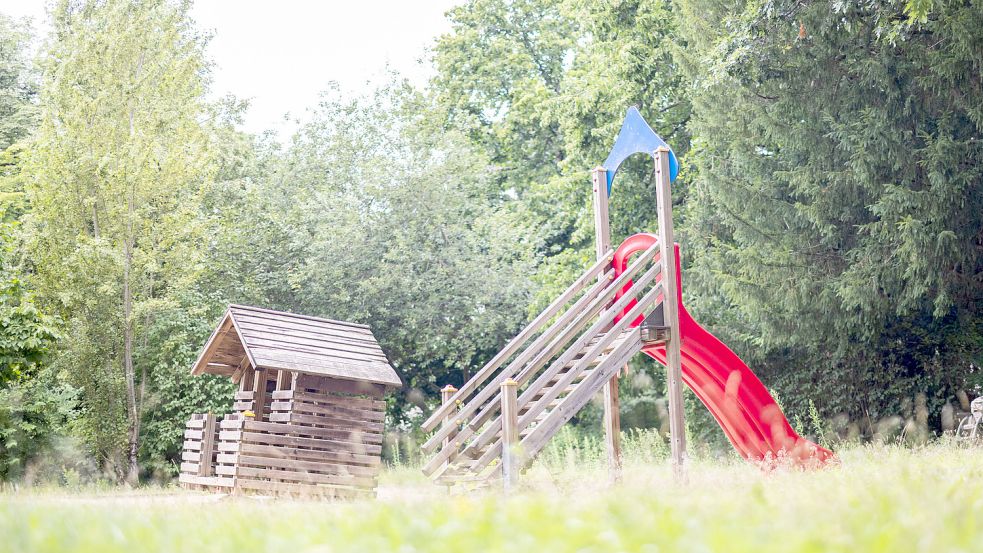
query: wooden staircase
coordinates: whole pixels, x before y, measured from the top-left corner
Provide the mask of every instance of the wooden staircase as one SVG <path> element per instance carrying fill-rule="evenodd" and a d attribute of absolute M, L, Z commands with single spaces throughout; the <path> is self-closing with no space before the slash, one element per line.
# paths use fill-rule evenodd
<path fill-rule="evenodd" d="M 502 383 L 512 380 L 517 384 L 518 442 L 510 451 L 517 451 L 520 468 L 526 467 L 558 430 L 584 407 L 642 346 L 641 332 L 630 324 L 651 311 L 662 301 L 661 264 L 658 245 L 654 245 L 639 256 L 619 278 L 614 278 L 610 252 L 585 272 L 474 376 L 440 406 L 422 426 L 433 433 L 422 448 L 433 455 L 422 471 L 437 482 L 449 485 L 479 486 L 501 476 L 500 461 L 503 452 Z"/>

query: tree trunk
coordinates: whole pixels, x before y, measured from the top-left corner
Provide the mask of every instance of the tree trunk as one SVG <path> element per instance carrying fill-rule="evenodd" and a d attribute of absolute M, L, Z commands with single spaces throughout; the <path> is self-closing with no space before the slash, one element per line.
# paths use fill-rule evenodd
<path fill-rule="evenodd" d="M 128 188 L 127 201 L 127 209 L 124 242 L 124 272 L 123 295 L 124 339 L 124 369 L 127 391 L 127 403 L 129 423 L 128 450 L 129 467 L 126 481 L 133 486 L 139 482 L 139 468 L 138 457 L 140 430 L 140 406 L 138 402 L 133 361 L 133 336 L 131 274 L 134 243 L 135 239 L 133 225 L 135 214 L 135 203 L 136 183 L 127 181 Z M 135 135 L 134 119 L 136 110 L 135 99 L 131 99 L 128 109 L 129 134 L 132 139 Z M 134 82 L 138 82 L 141 76 L 145 53 L 141 51 L 137 61 Z"/>
<path fill-rule="evenodd" d="M 133 360 L 132 290 L 130 281 L 133 252 L 133 234 L 132 221 L 134 208 L 133 191 L 131 187 L 127 200 L 127 234 L 124 239 L 123 295 L 124 356 L 123 361 L 127 392 L 127 405 L 129 422 L 128 451 L 129 467 L 127 477 L 127 482 L 132 485 L 137 484 L 139 480 L 138 454 L 140 429 L 139 411 L 137 401 L 135 375 Z"/>

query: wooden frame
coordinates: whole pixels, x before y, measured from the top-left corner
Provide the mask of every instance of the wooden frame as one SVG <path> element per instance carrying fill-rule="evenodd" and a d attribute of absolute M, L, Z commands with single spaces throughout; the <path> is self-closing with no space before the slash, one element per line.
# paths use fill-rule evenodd
<path fill-rule="evenodd" d="M 666 345 L 668 398 L 671 456 L 674 475 L 680 480 L 686 480 L 686 448 L 681 366 L 680 336 L 678 298 L 679 284 L 676 279 L 676 268 L 677 264 L 674 240 L 670 186 L 669 149 L 661 146 L 653 154 L 655 158 L 655 175 L 658 210 L 660 256 L 662 260 L 662 284 L 666 291 L 663 303 L 665 320 L 669 327 L 669 338 Z"/>

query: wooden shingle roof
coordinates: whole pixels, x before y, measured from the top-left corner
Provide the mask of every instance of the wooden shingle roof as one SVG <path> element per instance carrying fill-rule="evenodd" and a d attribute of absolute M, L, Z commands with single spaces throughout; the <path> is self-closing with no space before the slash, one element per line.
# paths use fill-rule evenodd
<path fill-rule="evenodd" d="M 256 369 L 286 370 L 348 380 L 360 381 L 399 387 L 401 382 L 376 340 L 368 326 L 241 305 L 231 305 L 219 325 L 215 330 L 192 368 L 192 374 L 210 373 L 231 376 L 247 363 Z"/>

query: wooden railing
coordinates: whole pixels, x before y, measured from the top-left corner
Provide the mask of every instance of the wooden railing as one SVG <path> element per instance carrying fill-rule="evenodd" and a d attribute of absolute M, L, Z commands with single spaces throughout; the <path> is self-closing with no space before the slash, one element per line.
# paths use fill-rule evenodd
<path fill-rule="evenodd" d="M 431 477 L 438 478 L 460 457 L 466 458 L 470 472 L 481 471 L 502 453 L 501 383 L 514 381 L 517 389 L 518 436 L 530 456 L 541 449 L 553 432 L 544 429 L 565 422 L 604 384 L 604 374 L 609 378 L 641 347 L 637 331 L 629 331 L 630 323 L 640 315 L 649 313 L 661 298 L 659 248 L 657 243 L 644 252 L 616 279 L 610 267 L 610 253 L 584 273 L 468 382 L 442 404 L 424 424 L 425 430 L 437 429 L 423 445 L 424 451 L 437 451 L 422 470 Z M 626 293 L 616 298 L 619 289 Z"/>

